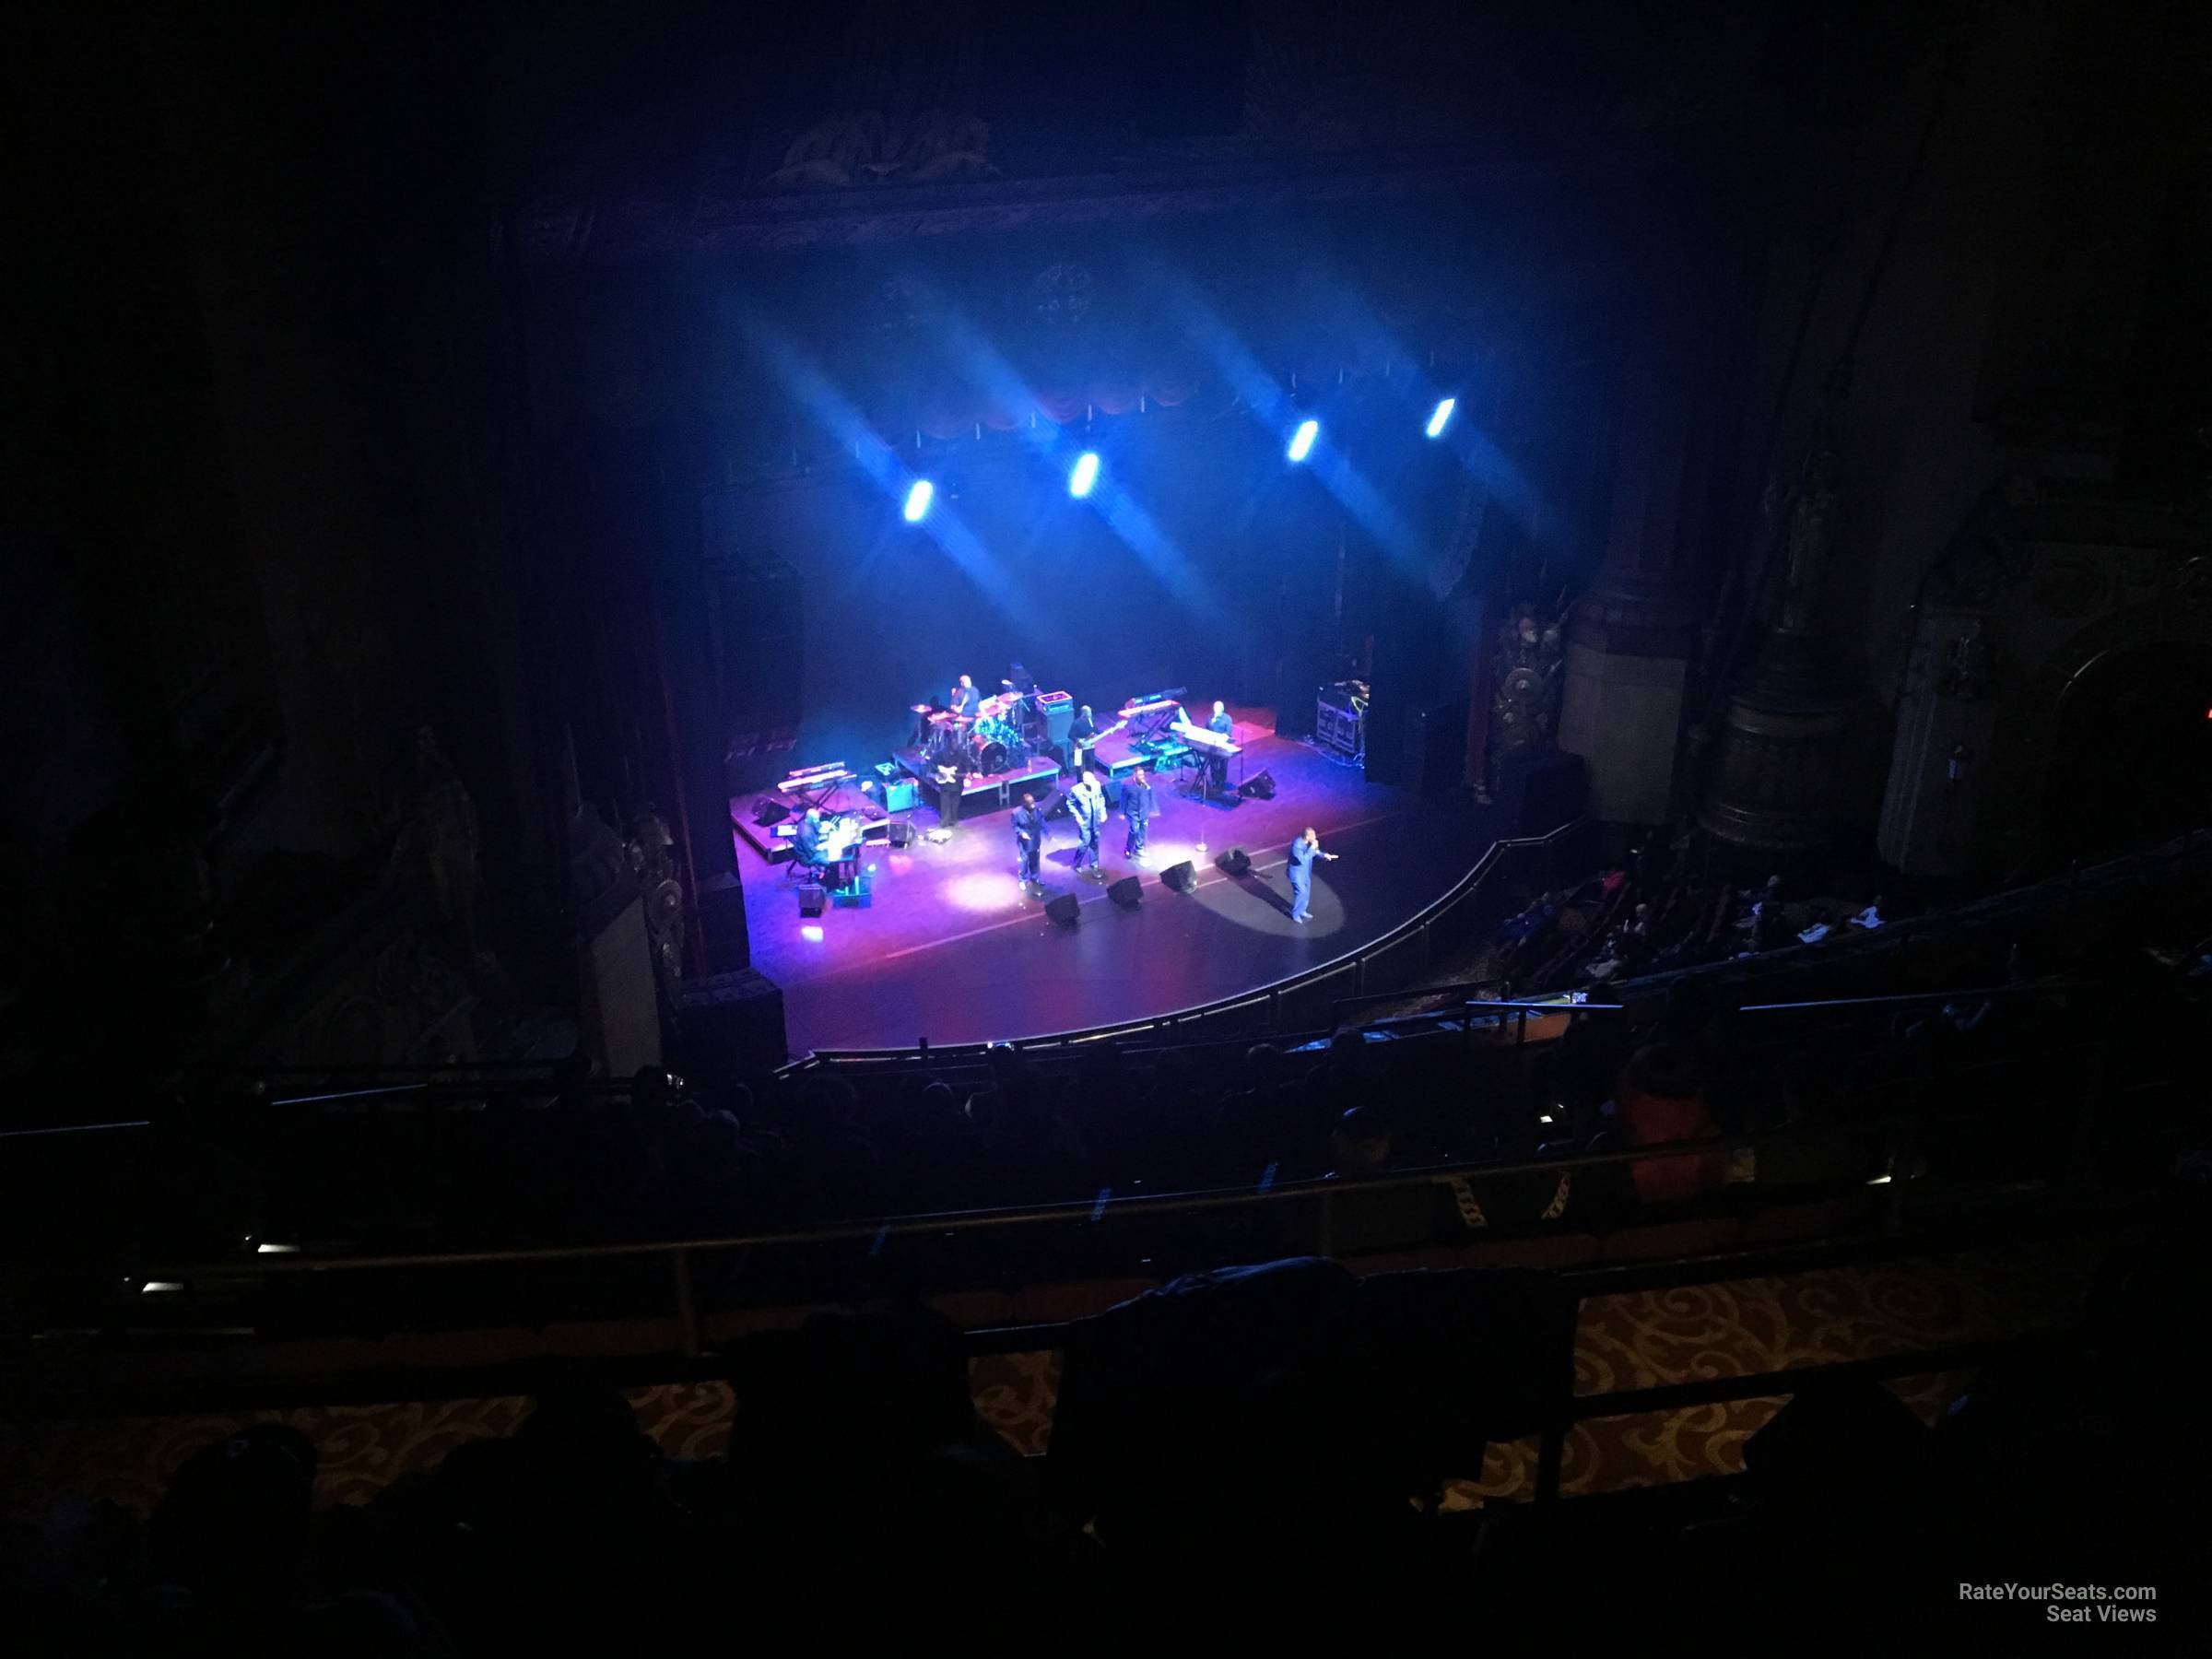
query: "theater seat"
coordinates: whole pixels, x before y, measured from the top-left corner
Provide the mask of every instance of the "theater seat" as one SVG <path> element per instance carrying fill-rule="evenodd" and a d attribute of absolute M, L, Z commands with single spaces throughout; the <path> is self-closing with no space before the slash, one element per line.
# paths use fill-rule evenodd
<path fill-rule="evenodd" d="M 1090 1317 L 1156 1288 L 1159 1281 L 1147 1278 L 1124 1278 L 1106 1280 L 1062 1283 L 1030 1287 L 1015 1291 L 1010 1299 L 1007 1323 L 1018 1324 L 1063 1323 Z"/>
<path fill-rule="evenodd" d="M 1514 1238 L 1500 1238 L 1463 1246 L 1454 1251 L 1455 1265 L 1465 1267 L 1505 1267 L 1567 1268 L 1594 1261 L 1599 1256 L 1599 1242 L 1594 1236 L 1577 1231 Z"/>
<path fill-rule="evenodd" d="M 1364 1278 L 1381 1274 L 1421 1270 L 1448 1270 L 1462 1265 L 1458 1250 L 1446 1246 L 1427 1249 L 1369 1254 L 1344 1260 L 1341 1264 L 1358 1277 Z"/>
<path fill-rule="evenodd" d="M 1862 1230 L 1878 1211 L 1882 1202 L 1877 1195 L 1860 1191 L 1753 1213 L 1744 1220 L 1744 1240 L 1750 1244 L 1796 1241 L 1852 1233 Z"/>
<path fill-rule="evenodd" d="M 1669 1260 L 1706 1253 L 1736 1245 L 1742 1239 L 1742 1224 L 1733 1217 L 1704 1219 L 1691 1219 L 1631 1228 L 1601 1238 L 1599 1259 L 1606 1262 Z"/>
<path fill-rule="evenodd" d="M 723 1341 L 759 1332 L 796 1329 L 814 1314 L 825 1311 L 818 1306 L 799 1305 L 739 1310 L 710 1316 L 702 1322 L 702 1334 L 711 1341 Z"/>
<path fill-rule="evenodd" d="M 1003 1290 L 982 1289 L 943 1293 L 926 1298 L 925 1305 L 950 1319 L 963 1329 L 982 1329 L 1017 1323 L 1013 1312 L 1014 1300 Z"/>

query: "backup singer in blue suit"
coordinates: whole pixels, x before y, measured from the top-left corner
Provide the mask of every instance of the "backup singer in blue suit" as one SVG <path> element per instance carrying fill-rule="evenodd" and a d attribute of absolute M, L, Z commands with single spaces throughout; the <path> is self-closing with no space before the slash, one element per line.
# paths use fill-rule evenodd
<path fill-rule="evenodd" d="M 1042 815 L 1037 809 L 1033 794 L 1023 793 L 1020 804 L 1012 815 L 1012 828 L 1017 845 L 1020 880 L 1025 888 L 1035 886 L 1039 882 L 1041 851 L 1043 830 Z"/>
<path fill-rule="evenodd" d="M 1085 771 L 1067 798 L 1070 812 L 1079 836 L 1076 867 L 1078 876 L 1100 876 L 1100 836 L 1108 810 L 1103 790 L 1091 772 Z"/>
<path fill-rule="evenodd" d="M 1148 821 L 1154 810 L 1154 790 L 1142 767 L 1134 770 L 1124 784 L 1122 792 L 1122 807 L 1126 828 L 1124 855 L 1134 860 L 1142 858 L 1145 853 L 1148 830 Z"/>
<path fill-rule="evenodd" d="M 1291 888 L 1291 920 L 1302 924 L 1309 919 L 1312 864 L 1319 860 L 1334 861 L 1337 855 L 1322 852 L 1316 830 L 1309 826 L 1299 838 L 1292 842 L 1289 850 L 1288 871 Z"/>

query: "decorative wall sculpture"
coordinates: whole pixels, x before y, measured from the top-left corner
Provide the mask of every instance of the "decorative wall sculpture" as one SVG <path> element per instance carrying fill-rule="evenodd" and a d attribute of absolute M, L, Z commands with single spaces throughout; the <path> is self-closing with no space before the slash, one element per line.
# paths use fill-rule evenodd
<path fill-rule="evenodd" d="M 1499 629 L 1495 651 L 1485 775 L 1479 794 L 1486 800 L 1512 762 L 1548 751 L 1555 744 L 1559 712 L 1564 650 L 1562 623 L 1559 618 L 1541 617 L 1535 605 L 1517 605 L 1512 620 Z"/>

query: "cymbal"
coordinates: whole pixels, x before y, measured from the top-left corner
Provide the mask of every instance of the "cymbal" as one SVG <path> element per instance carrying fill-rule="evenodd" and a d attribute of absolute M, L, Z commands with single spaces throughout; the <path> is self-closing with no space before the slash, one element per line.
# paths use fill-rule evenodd
<path fill-rule="evenodd" d="M 924 703 L 911 706 L 910 712 L 919 714 L 926 714 L 932 712 L 929 704 Z"/>

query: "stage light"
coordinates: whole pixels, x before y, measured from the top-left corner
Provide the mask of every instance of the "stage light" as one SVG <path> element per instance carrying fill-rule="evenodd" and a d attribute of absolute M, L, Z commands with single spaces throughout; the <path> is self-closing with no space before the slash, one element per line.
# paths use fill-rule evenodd
<path fill-rule="evenodd" d="M 824 930 L 819 924 L 804 924 L 800 930 L 803 938 L 810 943 L 821 943 L 824 937 Z"/>
<path fill-rule="evenodd" d="M 147 1281 L 141 1286 L 140 1294 L 146 1295 L 181 1292 L 185 1288 L 182 1283 L 171 1281 Z"/>
<path fill-rule="evenodd" d="M 1437 404 L 1425 428 L 1426 436 L 1432 440 L 1441 436 L 1452 418 L 1456 402 L 1455 397 L 1446 397 Z"/>
<path fill-rule="evenodd" d="M 906 523 L 918 523 L 927 514 L 934 497 L 934 486 L 929 479 L 916 479 L 911 487 L 905 499 L 903 515 Z"/>
<path fill-rule="evenodd" d="M 1301 463 L 1306 460 L 1318 436 L 1319 425 L 1317 420 L 1310 418 L 1301 422 L 1295 430 L 1287 452 L 1288 459 L 1293 463 Z"/>
<path fill-rule="evenodd" d="M 1068 487 L 1070 495 L 1078 499 L 1087 497 L 1092 490 L 1100 472 L 1100 458 L 1096 453 L 1087 452 L 1078 457 L 1070 474 Z"/>

